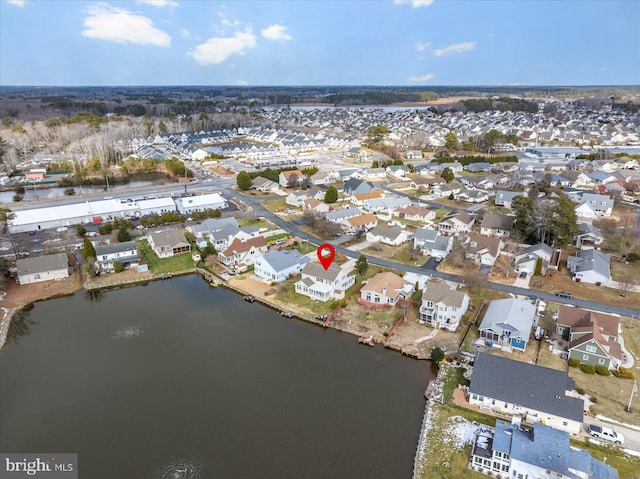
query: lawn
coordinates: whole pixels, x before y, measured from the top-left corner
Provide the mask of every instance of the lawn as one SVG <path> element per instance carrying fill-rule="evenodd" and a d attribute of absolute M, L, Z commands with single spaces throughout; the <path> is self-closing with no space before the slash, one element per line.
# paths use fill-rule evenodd
<path fill-rule="evenodd" d="M 282 197 L 266 200 L 261 203 L 263 207 L 272 212 L 276 213 L 284 211 L 286 209 L 290 209 L 291 207 L 285 203 L 285 199 L 286 198 Z"/>
<path fill-rule="evenodd" d="M 190 269 L 194 269 L 195 265 L 190 253 L 185 253 L 168 258 L 158 258 L 149 245 L 147 241 L 144 240 L 137 243 L 151 271 L 156 274 L 168 273 L 172 273 Z"/>
<path fill-rule="evenodd" d="M 298 252 L 304 255 L 317 250 L 317 246 L 313 244 L 307 242 L 303 242 L 296 248 Z"/>
<path fill-rule="evenodd" d="M 322 315 L 330 313 L 332 309 L 331 306 L 333 301 L 322 302 L 313 300 L 306 296 L 295 292 L 295 283 L 301 279 L 298 276 L 275 286 L 276 293 L 274 298 L 276 302 L 284 307 L 288 305 L 295 305 L 297 309 L 313 316 L 318 315 Z"/>
<path fill-rule="evenodd" d="M 411 247 L 411 243 L 406 243 L 399 246 L 392 246 L 384 244 L 374 247 L 368 247 L 361 251 L 362 253 L 380 258 L 389 260 L 413 266 L 417 266 L 422 264 L 429 258 L 418 254 L 412 254 L 410 251 Z"/>
<path fill-rule="evenodd" d="M 273 229 L 274 225 L 267 221 L 262 219 L 254 218 L 247 218 L 243 219 L 238 219 L 238 225 L 241 227 L 254 226 L 260 229 L 261 228 Z"/>

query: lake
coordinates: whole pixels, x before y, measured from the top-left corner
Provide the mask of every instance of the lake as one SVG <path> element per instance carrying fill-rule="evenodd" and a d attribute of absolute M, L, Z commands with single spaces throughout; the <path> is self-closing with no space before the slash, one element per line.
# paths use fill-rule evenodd
<path fill-rule="evenodd" d="M 78 453 L 80 478 L 137 478 L 326 478 L 331 477 L 410 478 L 425 403 L 423 392 L 432 375 L 428 362 L 415 361 L 377 345 L 374 349 L 359 344 L 354 336 L 283 317 L 259 305 L 248 303 L 229 291 L 211 287 L 198 276 L 188 276 L 142 286 L 110 291 L 89 299 L 85 292 L 36 304 L 18 320 L 23 335 L 0 350 L 0 449 L 4 452 Z"/>

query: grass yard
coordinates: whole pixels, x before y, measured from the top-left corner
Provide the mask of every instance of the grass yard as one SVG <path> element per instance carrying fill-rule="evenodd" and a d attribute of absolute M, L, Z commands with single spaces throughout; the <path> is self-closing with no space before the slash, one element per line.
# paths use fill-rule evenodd
<path fill-rule="evenodd" d="M 562 371 L 567 371 L 568 367 L 567 361 L 565 361 L 557 354 L 552 353 L 547 343 L 542 343 L 536 365 Z"/>
<path fill-rule="evenodd" d="M 172 273 L 194 268 L 195 264 L 190 253 L 185 253 L 168 258 L 159 258 L 151 248 L 147 241 L 144 240 L 137 243 L 151 271 L 156 274 L 168 273 Z"/>
<path fill-rule="evenodd" d="M 429 258 L 418 254 L 414 254 L 410 253 L 411 243 L 406 243 L 399 246 L 392 246 L 384 244 L 380 244 L 379 247 L 368 247 L 361 251 L 364 254 L 413 266 L 417 266 L 422 264 Z"/>
<path fill-rule="evenodd" d="M 296 248 L 298 252 L 304 255 L 317 250 L 317 246 L 307 242 L 303 242 L 305 243 L 302 243 Z"/>
<path fill-rule="evenodd" d="M 254 218 L 244 218 L 238 219 L 238 225 L 241 227 L 254 226 L 260 229 L 261 228 L 273 229 L 275 226 L 268 221 L 262 219 Z"/>
<path fill-rule="evenodd" d="M 295 304 L 297 310 L 313 316 L 327 314 L 331 312 L 331 305 L 333 301 L 322 302 L 313 300 L 306 296 L 295 292 L 295 283 L 301 279 L 299 276 L 274 286 L 276 293 L 274 297 L 275 301 L 285 307 L 290 307 Z M 266 299 L 272 299 L 268 297 Z"/>
<path fill-rule="evenodd" d="M 286 209 L 290 209 L 291 207 L 285 203 L 285 197 L 281 197 L 277 198 L 266 200 L 261 203 L 263 207 L 272 212 L 277 213 L 284 211 Z"/>

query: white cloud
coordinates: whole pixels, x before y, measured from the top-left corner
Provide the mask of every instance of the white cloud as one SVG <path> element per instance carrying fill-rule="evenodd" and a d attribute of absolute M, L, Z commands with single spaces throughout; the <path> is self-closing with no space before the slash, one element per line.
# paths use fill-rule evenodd
<path fill-rule="evenodd" d="M 179 31 L 180 36 L 183 38 L 187 39 L 191 39 L 192 38 L 191 34 L 187 29 L 183 28 L 182 27 Z"/>
<path fill-rule="evenodd" d="M 261 31 L 261 35 L 265 38 L 272 40 L 280 40 L 287 41 L 293 39 L 290 35 L 286 33 L 287 27 L 277 24 L 273 24 L 266 28 Z"/>
<path fill-rule="evenodd" d="M 433 53 L 437 56 L 442 56 L 446 54 L 453 53 L 459 53 L 474 50 L 477 42 L 464 42 L 462 43 L 454 44 L 441 49 L 435 49 Z"/>
<path fill-rule="evenodd" d="M 135 0 L 139 3 L 143 3 L 151 5 L 157 7 L 162 7 L 169 6 L 173 7 L 178 6 L 177 2 L 173 0 Z"/>
<path fill-rule="evenodd" d="M 215 37 L 211 38 L 206 42 L 197 46 L 194 50 L 187 53 L 202 65 L 215 64 L 221 63 L 234 54 L 243 55 L 247 49 L 255 47 L 256 43 L 256 38 L 249 27 L 244 32 L 236 32 L 234 36 L 230 37 Z"/>
<path fill-rule="evenodd" d="M 20 7 L 24 7 L 26 2 L 26 0 L 7 0 L 8 3 L 15 6 Z"/>
<path fill-rule="evenodd" d="M 428 42 L 424 43 L 418 43 L 416 47 L 416 50 L 419 51 L 423 51 L 429 47 L 430 45 L 431 47 L 431 42 Z"/>
<path fill-rule="evenodd" d="M 105 3 L 100 3 L 89 8 L 88 15 L 84 20 L 84 29 L 81 34 L 86 37 L 106 40 L 118 43 L 132 43 L 142 45 L 151 45 L 165 47 L 170 46 L 171 38 L 167 33 L 153 27 L 153 22 L 148 18 L 124 9 L 113 7 Z"/>
<path fill-rule="evenodd" d="M 237 80 L 236 83 L 236 85 L 241 86 L 247 86 L 250 84 L 247 81 L 243 80 Z"/>
<path fill-rule="evenodd" d="M 432 4 L 434 0 L 394 0 L 394 4 L 399 4 L 410 3 L 412 7 L 413 8 L 417 8 L 431 5 Z"/>
<path fill-rule="evenodd" d="M 434 78 L 436 76 L 432 73 L 428 73 L 420 76 L 413 76 L 409 78 L 410 81 L 415 82 L 426 82 Z"/>

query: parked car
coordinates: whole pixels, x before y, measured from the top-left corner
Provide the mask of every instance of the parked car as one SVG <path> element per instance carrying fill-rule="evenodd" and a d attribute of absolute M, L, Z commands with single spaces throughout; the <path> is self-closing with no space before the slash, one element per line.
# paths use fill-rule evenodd
<path fill-rule="evenodd" d="M 556 296 L 558 297 L 565 298 L 569 299 L 572 298 L 572 293 L 568 291 L 559 291 L 561 292 L 556 292 Z"/>
<path fill-rule="evenodd" d="M 624 442 L 624 437 L 623 435 L 612 430 L 612 429 L 591 424 L 589 427 L 589 434 L 593 437 L 610 441 L 621 446 Z"/>

